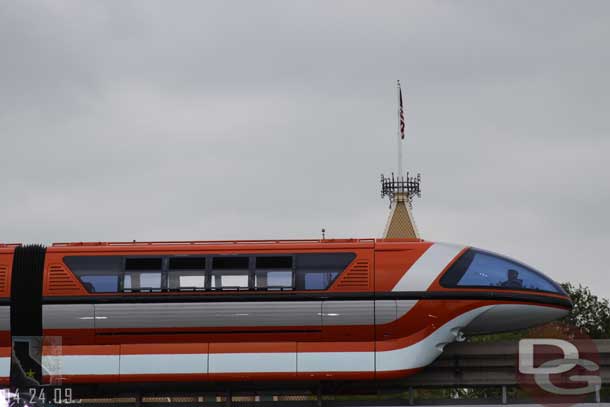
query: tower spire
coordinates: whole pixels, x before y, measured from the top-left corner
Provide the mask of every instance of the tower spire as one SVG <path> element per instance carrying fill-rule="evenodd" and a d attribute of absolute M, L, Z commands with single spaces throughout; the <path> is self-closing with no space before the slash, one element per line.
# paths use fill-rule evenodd
<path fill-rule="evenodd" d="M 390 177 L 381 176 L 381 194 L 382 198 L 387 196 L 390 200 L 390 212 L 384 233 L 384 238 L 419 238 L 419 233 L 415 224 L 412 212 L 412 202 L 414 196 L 421 197 L 421 191 L 420 187 L 421 175 L 413 177 L 407 172 L 406 177 L 403 176 L 403 142 L 405 138 L 405 124 L 403 100 L 400 82 L 397 80 L 398 111 L 397 142 L 397 174 L 392 173 Z"/>
<path fill-rule="evenodd" d="M 384 238 L 419 238 L 420 236 L 412 214 L 412 204 L 414 196 L 421 197 L 421 191 L 420 187 L 421 181 L 421 174 L 413 177 L 407 172 L 406 177 L 397 177 L 392 173 L 391 177 L 387 177 L 381 176 L 381 194 L 382 198 L 387 196 L 390 200 L 390 211 L 384 233 Z"/>

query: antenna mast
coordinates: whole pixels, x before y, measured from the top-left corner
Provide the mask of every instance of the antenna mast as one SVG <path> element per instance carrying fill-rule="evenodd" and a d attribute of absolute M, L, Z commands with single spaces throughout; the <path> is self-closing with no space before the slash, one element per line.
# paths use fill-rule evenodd
<path fill-rule="evenodd" d="M 401 89 L 399 79 L 397 82 L 397 98 L 398 102 L 397 121 L 397 152 L 398 156 L 397 169 L 397 176 L 402 178 L 403 170 L 403 145 L 402 141 L 404 138 L 404 124 L 403 107 Z"/>
<path fill-rule="evenodd" d="M 384 234 L 384 238 L 419 238 L 419 234 L 412 215 L 412 205 L 414 196 L 421 197 L 421 176 L 419 173 L 413 177 L 407 172 L 406 177 L 403 176 L 403 154 L 402 149 L 405 136 L 405 125 L 401 87 L 397 80 L 398 110 L 397 143 L 397 154 L 398 158 L 397 169 L 397 174 L 392 173 L 390 177 L 381 176 L 381 198 L 389 197 L 390 203 L 390 212 Z"/>

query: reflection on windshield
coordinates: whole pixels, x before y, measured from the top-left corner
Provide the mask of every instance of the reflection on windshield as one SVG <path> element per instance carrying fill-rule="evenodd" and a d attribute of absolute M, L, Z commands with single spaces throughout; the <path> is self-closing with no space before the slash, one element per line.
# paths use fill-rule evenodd
<path fill-rule="evenodd" d="M 543 291 L 564 294 L 563 290 L 555 283 L 540 273 L 522 264 L 494 254 L 478 250 L 470 249 L 461 256 L 441 279 L 441 285 L 448 287 L 495 287 L 509 289 L 519 289 Z"/>

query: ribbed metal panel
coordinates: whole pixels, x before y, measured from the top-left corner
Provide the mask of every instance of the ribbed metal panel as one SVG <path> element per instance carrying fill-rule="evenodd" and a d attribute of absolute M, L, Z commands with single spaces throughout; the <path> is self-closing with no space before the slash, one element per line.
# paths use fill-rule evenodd
<path fill-rule="evenodd" d="M 373 312 L 373 301 L 324 301 L 322 306 L 323 322 L 322 321 L 323 326 L 342 325 L 371 325 L 374 323 Z"/>
<path fill-rule="evenodd" d="M 0 294 L 3 295 L 8 295 L 9 293 L 8 280 L 9 273 L 9 269 L 8 265 L 0 264 Z"/>
<path fill-rule="evenodd" d="M 290 302 L 280 302 L 198 303 L 165 303 L 143 304 L 95 304 L 95 328 L 197 327 L 227 327 L 278 326 L 321 326 L 321 302 Z"/>
<path fill-rule="evenodd" d="M 53 292 L 60 292 L 64 294 L 68 293 L 73 294 L 81 294 L 82 290 L 79 284 L 73 275 L 60 264 L 51 264 L 48 270 L 49 274 L 48 279 L 48 289 L 49 293 L 53 294 Z"/>
<path fill-rule="evenodd" d="M 339 289 L 362 290 L 369 290 L 369 261 L 365 259 L 365 260 L 356 261 L 354 265 L 348 270 L 345 273 L 337 284 L 336 288 Z"/>
<path fill-rule="evenodd" d="M 47 304 L 43 306 L 43 329 L 94 329 L 94 304 Z"/>
<path fill-rule="evenodd" d="M 42 332 L 42 282 L 46 251 L 45 247 L 41 245 L 29 245 L 17 247 L 14 254 L 11 288 L 11 334 L 14 336 L 41 336 Z"/>

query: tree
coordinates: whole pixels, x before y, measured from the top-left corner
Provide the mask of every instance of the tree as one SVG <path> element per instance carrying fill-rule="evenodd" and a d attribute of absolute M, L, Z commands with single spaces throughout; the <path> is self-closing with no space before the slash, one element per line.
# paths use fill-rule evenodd
<path fill-rule="evenodd" d="M 608 300 L 597 296 L 591 293 L 590 289 L 581 285 L 576 286 L 570 283 L 565 283 L 561 285 L 573 301 L 573 308 L 569 314 L 563 320 L 563 322 L 573 325 L 582 330 L 593 339 L 599 339 L 610 338 L 610 305 Z"/>

